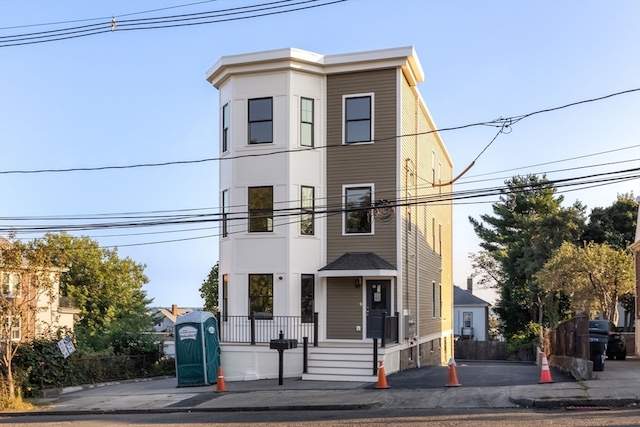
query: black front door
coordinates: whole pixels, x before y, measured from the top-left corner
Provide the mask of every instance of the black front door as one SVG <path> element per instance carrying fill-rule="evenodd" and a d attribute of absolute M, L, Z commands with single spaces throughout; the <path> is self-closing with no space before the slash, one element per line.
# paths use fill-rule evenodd
<path fill-rule="evenodd" d="M 391 312 L 391 280 L 367 280 L 366 284 L 367 290 L 367 338 L 382 338 L 383 322 L 383 313 L 388 317 Z"/>

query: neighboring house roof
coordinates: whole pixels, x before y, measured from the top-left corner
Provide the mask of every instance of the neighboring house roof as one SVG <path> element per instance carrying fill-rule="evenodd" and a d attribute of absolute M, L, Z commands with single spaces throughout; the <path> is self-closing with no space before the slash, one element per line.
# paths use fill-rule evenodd
<path fill-rule="evenodd" d="M 462 289 L 457 286 L 454 286 L 454 306 L 490 306 L 489 303 L 474 295 L 470 292 L 466 290 Z"/>
<path fill-rule="evenodd" d="M 396 267 L 379 256 L 372 252 L 350 252 L 343 255 L 319 270 L 319 277 L 331 277 L 336 276 L 331 272 L 335 272 L 342 276 L 346 270 L 355 275 L 372 275 L 386 275 L 395 276 L 397 272 Z"/>
<path fill-rule="evenodd" d="M 171 310 L 163 308 L 158 308 L 157 312 L 168 319 L 173 323 L 175 323 L 178 316 L 184 315 L 188 313 L 193 312 L 194 310 L 190 308 L 176 308 L 176 312 L 174 314 Z"/>

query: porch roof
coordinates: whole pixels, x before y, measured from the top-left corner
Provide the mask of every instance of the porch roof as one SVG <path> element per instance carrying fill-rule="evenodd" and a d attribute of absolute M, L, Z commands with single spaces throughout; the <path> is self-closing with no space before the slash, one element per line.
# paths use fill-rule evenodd
<path fill-rule="evenodd" d="M 397 276 L 397 272 L 396 267 L 373 252 L 350 252 L 343 255 L 319 270 L 318 277 L 362 276 Z"/>

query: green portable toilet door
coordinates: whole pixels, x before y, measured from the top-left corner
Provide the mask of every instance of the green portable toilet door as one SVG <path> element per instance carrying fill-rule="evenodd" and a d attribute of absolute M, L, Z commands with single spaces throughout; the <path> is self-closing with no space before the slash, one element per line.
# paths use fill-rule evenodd
<path fill-rule="evenodd" d="M 202 385 L 207 384 L 205 377 L 204 354 L 202 331 L 202 324 L 190 323 L 185 323 L 175 326 L 176 352 L 176 365 L 178 385 Z"/>
<path fill-rule="evenodd" d="M 215 318 L 209 318 L 204 322 L 205 350 L 207 364 L 206 368 L 207 372 L 207 382 L 210 384 L 217 383 L 218 369 L 220 366 L 220 356 L 219 335 L 217 329 L 217 324 Z"/>

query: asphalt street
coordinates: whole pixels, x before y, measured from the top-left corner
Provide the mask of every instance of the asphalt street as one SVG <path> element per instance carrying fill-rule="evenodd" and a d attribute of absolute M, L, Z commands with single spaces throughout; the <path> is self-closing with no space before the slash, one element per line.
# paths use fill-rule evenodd
<path fill-rule="evenodd" d="M 532 362 L 488 361 L 456 361 L 456 373 L 460 385 L 471 387 L 492 387 L 526 385 L 536 384 L 541 378 L 541 368 Z M 441 388 L 448 383 L 448 366 L 441 367 L 427 366 L 395 373 L 387 376 L 388 385 L 395 389 L 428 389 Z M 557 383 L 566 382 L 575 382 L 575 378 L 552 367 L 550 369 L 553 381 Z"/>

